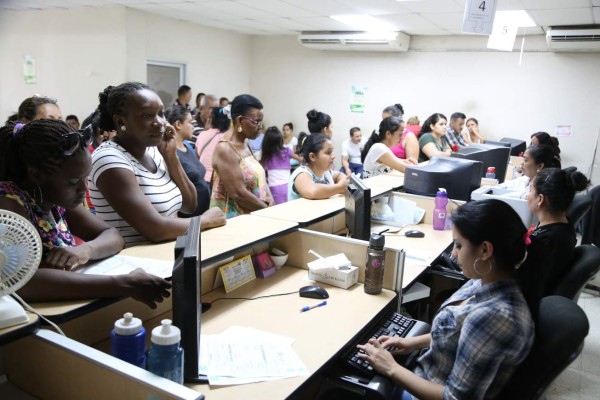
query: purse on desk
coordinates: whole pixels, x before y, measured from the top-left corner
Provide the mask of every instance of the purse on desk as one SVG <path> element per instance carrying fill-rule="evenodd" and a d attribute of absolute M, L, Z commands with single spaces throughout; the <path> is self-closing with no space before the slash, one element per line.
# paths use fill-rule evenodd
<path fill-rule="evenodd" d="M 276 269 L 275 263 L 273 261 L 271 257 L 267 252 L 263 252 L 252 256 L 252 259 L 255 270 L 256 276 L 260 278 L 265 278 L 275 273 Z"/>

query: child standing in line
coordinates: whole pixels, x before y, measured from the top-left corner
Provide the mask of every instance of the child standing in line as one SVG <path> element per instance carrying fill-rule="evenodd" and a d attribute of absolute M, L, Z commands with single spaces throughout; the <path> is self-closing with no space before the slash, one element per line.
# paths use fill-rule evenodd
<path fill-rule="evenodd" d="M 267 174 L 267 181 L 276 205 L 288 201 L 288 185 L 290 178 L 290 162 L 291 152 L 289 148 L 284 146 L 283 141 L 283 134 L 275 125 L 267 129 L 264 135 L 261 154 L 261 162 Z"/>

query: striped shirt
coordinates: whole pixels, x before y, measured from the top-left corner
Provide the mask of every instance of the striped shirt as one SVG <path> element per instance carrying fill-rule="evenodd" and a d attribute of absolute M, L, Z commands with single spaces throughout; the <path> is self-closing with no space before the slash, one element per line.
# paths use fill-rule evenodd
<path fill-rule="evenodd" d="M 121 146 L 114 142 L 107 141 L 100 145 L 92 155 L 92 170 L 88 178 L 90 196 L 98 217 L 117 229 L 124 239 L 126 248 L 141 243 L 149 242 L 117 213 L 106 200 L 96 185 L 99 178 L 104 171 L 114 168 L 120 168 L 129 170 L 134 174 L 140 189 L 159 214 L 166 217 L 175 216 L 182 203 L 181 193 L 175 182 L 171 179 L 166 169 L 164 160 L 156 147 L 149 147 L 146 151 L 154 161 L 157 168 L 155 173 L 149 171 Z"/>
<path fill-rule="evenodd" d="M 444 400 L 495 399 L 516 368 L 526 357 L 533 343 L 534 335 L 534 325 L 526 302 L 516 282 L 512 280 L 498 281 L 481 286 L 481 280 L 471 280 L 444 302 L 432 324 L 430 348 L 419 358 L 415 373 L 426 379 L 444 386 Z M 452 304 L 466 299 L 471 299 L 462 305 Z"/>

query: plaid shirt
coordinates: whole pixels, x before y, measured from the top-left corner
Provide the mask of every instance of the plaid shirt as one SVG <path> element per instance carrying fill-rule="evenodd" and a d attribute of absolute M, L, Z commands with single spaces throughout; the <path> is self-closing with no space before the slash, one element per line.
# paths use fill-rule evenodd
<path fill-rule="evenodd" d="M 524 360 L 532 346 L 534 337 L 534 325 L 527 305 L 522 294 L 514 280 L 500 281 L 482 286 L 480 280 L 470 280 L 443 304 L 432 324 L 430 348 L 419 358 L 415 373 L 426 379 L 444 386 L 444 399 L 495 399 L 518 365 Z M 449 304 L 472 297 L 469 301 L 459 306 Z"/>
<path fill-rule="evenodd" d="M 450 143 L 451 147 L 454 147 L 455 145 L 459 147 L 464 147 L 468 146 L 464 139 L 460 133 L 456 133 L 449 125 L 446 129 L 446 137 Z"/>

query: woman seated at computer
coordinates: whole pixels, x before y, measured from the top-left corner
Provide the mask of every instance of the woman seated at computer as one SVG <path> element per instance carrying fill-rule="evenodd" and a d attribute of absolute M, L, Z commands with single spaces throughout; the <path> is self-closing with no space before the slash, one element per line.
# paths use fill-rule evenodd
<path fill-rule="evenodd" d="M 188 178 L 179 160 L 176 150 L 175 130 L 165 119 L 163 101 L 147 85 L 135 82 L 127 82 L 116 87 L 108 86 L 99 96 L 100 128 L 106 130 L 116 130 L 117 134 L 112 140 L 102 143 L 92 155 L 92 168 L 89 178 L 90 195 L 98 216 L 119 230 L 127 246 L 145 242 L 156 242 L 175 239 L 187 231 L 190 221 L 184 218 L 175 218 L 178 212 L 192 214 L 196 210 L 197 200 L 196 188 Z M 226 221 L 219 209 L 210 209 L 201 216 L 201 229 L 223 225 Z"/>
<path fill-rule="evenodd" d="M 558 168 L 545 168 L 537 173 L 532 180 L 527 198 L 530 211 L 536 216 L 539 222 L 532 234 L 532 238 L 535 244 L 540 243 L 543 247 L 547 263 L 544 268 L 544 295 L 550 295 L 562 277 L 571 266 L 576 242 L 576 236 L 573 226 L 567 218 L 567 210 L 574 198 L 576 192 L 582 191 L 588 186 L 589 182 L 585 175 L 573 168 L 562 170 Z"/>
<path fill-rule="evenodd" d="M 309 133 L 312 134 L 321 133 L 327 135 L 330 139 L 333 134 L 332 125 L 332 121 L 331 116 L 323 112 L 313 109 L 308 111 L 306 115 L 308 120 L 308 125 Z"/>
<path fill-rule="evenodd" d="M 268 186 L 264 169 L 248 147 L 246 139 L 254 139 L 259 135 L 263 122 L 263 105 L 256 97 L 247 94 L 235 96 L 231 106 L 231 113 L 233 125 L 233 129 L 227 132 L 218 143 L 214 151 L 212 163 L 214 168 L 211 201 L 211 206 L 218 206 L 228 218 L 247 213 L 273 205 L 274 200 Z"/>
<path fill-rule="evenodd" d="M 363 177 L 366 178 L 384 173 L 388 173 L 393 169 L 403 172 L 405 171 L 405 166 L 418 163 L 415 159 L 402 160 L 396 157 L 392 152 L 391 148 L 399 143 L 404 129 L 404 123 L 400 118 L 391 116 L 381 121 L 378 132 L 373 133 L 365 145 L 361 155 L 363 166 Z"/>
<path fill-rule="evenodd" d="M 476 118 L 471 117 L 466 120 L 466 125 L 467 131 L 463 135 L 465 142 L 469 144 L 473 143 L 477 144 L 480 143 L 484 143 L 484 139 L 479 130 L 479 124 Z"/>
<path fill-rule="evenodd" d="M 82 204 L 86 191 L 86 182 L 91 166 L 91 159 L 87 148 L 93 139 L 91 134 L 84 136 L 64 122 L 55 120 L 38 120 L 17 128 L 7 127 L 0 128 L 0 208 L 14 212 L 29 220 L 36 228 L 42 240 L 42 262 L 32 279 L 18 292 L 28 301 L 43 301 L 130 296 L 154 308 L 165 297 L 169 296 L 167 289 L 171 286 L 168 282 L 156 276 L 147 274 L 140 269 L 126 275 L 108 276 L 80 274 L 70 270 L 89 261 L 105 258 L 118 253 L 123 247 L 123 240 L 116 230 L 86 210 Z M 86 242 L 75 245 L 75 235 Z"/>
<path fill-rule="evenodd" d="M 316 133 L 305 136 L 302 148 L 304 164 L 295 169 L 290 178 L 288 189 L 288 200 L 292 200 L 300 198 L 315 199 L 325 199 L 337 194 L 343 194 L 349 182 L 349 177 L 338 171 L 332 171 L 335 156 L 332 142 L 328 136 L 322 133 Z"/>
<path fill-rule="evenodd" d="M 507 181 L 498 186 L 514 190 L 516 197 L 526 198 L 530 189 L 530 183 L 537 173 L 545 168 L 561 168 L 560 158 L 553 147 L 546 145 L 539 144 L 530 146 L 524 153 L 523 160 L 521 167 L 522 176 L 513 180 Z"/>
<path fill-rule="evenodd" d="M 519 364 L 524 360 L 532 346 L 534 337 L 534 323 L 530 309 L 537 309 L 538 300 L 529 287 L 521 287 L 521 281 L 538 272 L 539 265 L 529 253 L 527 231 L 516 212 L 507 204 L 494 198 L 467 203 L 459 208 L 452 214 L 454 247 L 452 252 L 465 276 L 471 280 L 445 301 L 435 317 L 429 334 L 408 338 L 392 338 L 385 336 L 370 340 L 368 344 L 357 346 L 366 352 L 361 357 L 368 360 L 376 371 L 397 383 L 416 399 L 470 399 L 496 398 Z M 412 371 L 396 363 L 392 354 L 405 354 L 420 349 L 427 349 L 418 359 Z"/>
<path fill-rule="evenodd" d="M 401 159 L 411 159 L 418 160 L 419 154 L 419 148 L 418 137 L 422 128 L 419 120 L 417 116 L 412 116 L 407 121 L 399 143 L 391 148 L 392 151 L 395 156 Z"/>
<path fill-rule="evenodd" d="M 552 147 L 559 156 L 561 152 L 559 146 L 559 141 L 557 138 L 550 135 L 546 132 L 537 132 L 533 134 L 532 133 L 531 137 L 531 145 L 540 144 L 548 145 Z"/>
<path fill-rule="evenodd" d="M 419 139 L 419 162 L 428 161 L 431 157 L 438 156 L 450 156 L 451 152 L 452 152 L 450 144 L 445 136 L 446 134 L 447 117 L 440 113 L 433 114 L 424 121 Z"/>

